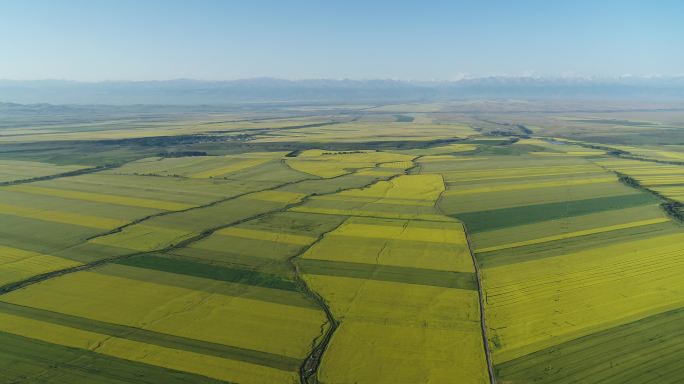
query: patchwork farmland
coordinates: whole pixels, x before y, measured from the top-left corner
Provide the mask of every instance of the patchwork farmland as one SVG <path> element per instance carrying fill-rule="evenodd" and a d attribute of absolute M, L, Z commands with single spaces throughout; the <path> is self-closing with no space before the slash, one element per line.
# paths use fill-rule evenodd
<path fill-rule="evenodd" d="M 621 141 L 621 134 L 639 129 L 634 124 L 615 128 L 615 138 L 585 133 L 602 113 L 587 118 L 545 113 L 523 116 L 490 112 L 494 117 L 463 113 L 461 105 L 324 106 L 229 112 L 131 123 L 128 119 L 73 124 L 49 122 L 0 130 L 0 383 L 304 383 L 675 383 L 684 381 L 684 307 L 683 148 Z M 560 124 L 573 124 L 565 135 Z"/>

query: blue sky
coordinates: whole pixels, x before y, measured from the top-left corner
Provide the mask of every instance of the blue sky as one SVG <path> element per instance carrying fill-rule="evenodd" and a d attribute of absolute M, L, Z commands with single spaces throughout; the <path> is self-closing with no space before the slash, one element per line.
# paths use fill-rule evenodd
<path fill-rule="evenodd" d="M 496 75 L 575 76 L 684 75 L 684 1 L 570 0 L 377 1 L 191 0 L 184 1 L 128 0 L 49 1 L 16 0 L 0 2 L 0 79 L 145 80 L 189 78 L 218 80 L 267 76 L 293 79 L 325 78 L 445 80 Z"/>

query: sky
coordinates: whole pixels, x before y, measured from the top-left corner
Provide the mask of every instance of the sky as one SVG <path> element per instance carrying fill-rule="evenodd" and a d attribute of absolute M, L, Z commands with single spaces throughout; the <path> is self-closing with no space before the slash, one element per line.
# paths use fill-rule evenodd
<path fill-rule="evenodd" d="M 327 78 L 425 80 L 456 80 L 466 77 L 504 76 L 584 77 L 645 76 L 684 76 L 684 1 L 578 0 L 367 1 L 227 0 L 82 0 L 2 0 L 0 4 L 0 79 L 62 79 L 83 81 L 192 79 L 221 80 L 260 77 L 295 79 Z"/>

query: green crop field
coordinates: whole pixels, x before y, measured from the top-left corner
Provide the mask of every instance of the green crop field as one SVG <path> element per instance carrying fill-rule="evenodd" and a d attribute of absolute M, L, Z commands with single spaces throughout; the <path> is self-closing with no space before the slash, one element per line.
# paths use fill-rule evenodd
<path fill-rule="evenodd" d="M 156 113 L 148 120 L 120 114 L 71 120 L 24 118 L 0 124 L 0 383 L 254 383 L 349 384 L 480 383 L 675 383 L 684 381 L 684 224 L 684 145 L 676 140 L 684 133 L 684 114 L 668 111 L 585 112 L 565 108 L 519 113 L 515 106 L 448 102 L 428 104 L 246 106 L 213 113 Z"/>

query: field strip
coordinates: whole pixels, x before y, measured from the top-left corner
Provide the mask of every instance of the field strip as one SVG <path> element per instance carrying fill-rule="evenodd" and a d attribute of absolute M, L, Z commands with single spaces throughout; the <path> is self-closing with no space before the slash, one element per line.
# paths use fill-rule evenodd
<path fill-rule="evenodd" d="M 275 232 L 233 227 L 229 227 L 227 228 L 216 231 L 215 234 L 219 235 L 250 239 L 268 241 L 278 243 L 283 243 L 297 245 L 308 245 L 317 239 L 309 236 L 289 234 L 280 232 Z"/>
<path fill-rule="evenodd" d="M 385 219 L 400 219 L 424 221 L 437 222 L 456 222 L 456 220 L 446 216 L 435 214 L 394 213 L 377 211 L 367 211 L 351 209 L 340 209 L 322 208 L 298 206 L 291 210 L 297 212 L 345 216 L 350 216 L 367 217 Z"/>
<path fill-rule="evenodd" d="M 272 190 L 299 183 L 307 180 L 300 180 L 296 181 L 290 181 L 259 191 L 248 191 L 235 195 L 221 198 L 217 200 L 211 201 L 205 204 L 193 206 L 187 209 L 179 211 L 167 211 L 155 213 L 127 223 L 112 229 L 111 230 L 88 238 L 87 240 L 91 240 L 103 237 L 120 232 L 129 227 L 140 224 L 155 218 L 169 215 L 178 214 L 189 211 L 205 209 L 228 201 L 235 200 L 256 192 L 262 192 Z M 226 226 L 227 228 L 233 224 Z"/>
<path fill-rule="evenodd" d="M 22 217 L 40 220 L 81 226 L 102 229 L 111 229 L 123 225 L 128 222 L 121 220 L 113 219 L 87 215 L 49 210 L 42 210 L 0 203 L 0 214 Z"/>
<path fill-rule="evenodd" d="M 292 203 L 300 201 L 308 195 L 302 193 L 268 190 L 270 191 L 258 191 L 245 196 L 245 198 L 252 200 L 256 200 L 273 202 L 282 203 Z"/>
<path fill-rule="evenodd" d="M 393 205 L 430 207 L 434 206 L 434 203 L 427 201 L 415 199 L 386 198 L 382 198 L 382 204 Z M 350 196 L 342 196 L 329 195 L 325 196 L 317 196 L 315 200 L 338 201 L 348 201 L 372 203 L 378 201 L 378 197 Z"/>
<path fill-rule="evenodd" d="M 0 266 L 5 267 L 12 264 L 26 262 L 32 260 L 39 261 L 39 264 L 43 262 L 50 263 L 60 263 L 78 265 L 78 262 L 63 258 L 37 252 L 0 245 Z"/>
<path fill-rule="evenodd" d="M 122 164 L 112 164 L 110 165 L 98 166 L 90 168 L 86 168 L 67 172 L 50 175 L 35 177 L 27 179 L 8 181 L 0 182 L 0 187 L 14 185 L 23 184 L 54 179 L 69 177 L 93 173 L 99 172 L 104 170 L 116 168 Z"/>
<path fill-rule="evenodd" d="M 192 291 L 196 293 L 202 292 L 214 295 L 221 295 L 232 300 L 253 303 L 257 303 L 261 306 L 276 305 L 283 310 L 292 310 L 303 309 L 314 310 L 318 309 L 315 304 L 307 300 L 296 291 L 270 288 L 257 285 L 235 284 L 222 284 L 217 281 L 212 281 L 211 277 L 202 277 L 189 273 L 170 272 L 161 269 L 145 268 L 144 266 L 158 261 L 145 260 L 138 263 L 132 261 L 129 265 L 128 260 L 133 260 L 137 257 L 148 255 L 138 255 L 138 256 L 119 259 L 106 264 L 101 268 L 88 270 L 89 275 L 83 277 L 95 282 L 99 279 L 111 281 L 117 281 L 123 285 L 143 283 L 148 285 L 153 284 L 163 289 Z M 150 273 L 152 269 L 155 273 Z"/>
<path fill-rule="evenodd" d="M 616 182 L 617 180 L 614 176 L 603 177 L 586 180 L 587 179 L 575 180 L 551 181 L 543 182 L 518 184 L 514 185 L 508 185 L 487 187 L 456 189 L 448 190 L 444 193 L 448 196 L 452 196 L 472 194 L 511 191 L 556 187 L 583 185 Z"/>
<path fill-rule="evenodd" d="M 68 327 L 82 330 L 126 339 L 164 347 L 257 364 L 290 371 L 296 369 L 299 365 L 299 359 L 291 357 L 204 341 L 122 325 L 104 322 L 96 320 L 3 302 L 0 302 L 0 313 Z"/>
<path fill-rule="evenodd" d="M 458 218 L 468 224 L 469 233 L 476 233 L 520 225 L 535 223 L 567 217 L 573 217 L 588 214 L 609 211 L 615 209 L 637 207 L 658 202 L 651 194 L 641 193 L 629 189 L 627 194 L 585 199 L 566 200 L 558 202 L 535 204 L 510 207 L 479 211 L 455 213 Z"/>
<path fill-rule="evenodd" d="M 267 158 L 265 159 L 253 159 L 241 161 L 236 163 L 203 171 L 190 175 L 191 178 L 209 178 L 229 173 L 234 172 L 253 167 L 257 166 L 272 160 Z"/>
<path fill-rule="evenodd" d="M 226 384 L 224 382 L 202 375 L 171 369 L 94 352 L 88 349 L 74 348 L 37 339 L 46 337 L 40 336 L 28 337 L 6 332 L 0 332 L 0 343 L 3 347 L 0 351 L 0 361 L 10 365 L 10 370 L 3 370 L 3 374 L 9 376 L 13 370 L 17 369 L 23 380 L 26 376 L 20 373 L 38 369 L 33 372 L 55 372 L 48 369 L 52 366 L 45 357 L 50 356 L 50 360 L 59 365 L 59 379 L 66 383 L 89 383 L 102 381 L 101 373 L 105 370 L 110 373 L 109 377 L 121 383 L 152 384 L 160 383 L 171 384 L 185 384 L 189 383 L 204 384 Z M 66 366 L 65 362 L 76 362 Z"/>
<path fill-rule="evenodd" d="M 9 283 L 29 277 L 33 275 L 76 266 L 81 265 L 81 263 L 71 260 L 50 255 L 21 249 L 4 246 L 0 245 L 0 285 Z"/>
<path fill-rule="evenodd" d="M 537 156 L 545 157 L 562 156 L 597 156 L 602 155 L 606 152 L 579 151 L 570 151 L 566 152 L 530 152 L 530 155 Z"/>
<path fill-rule="evenodd" d="M 371 224 L 351 223 L 343 226 L 328 236 L 333 237 L 337 236 L 366 238 L 375 239 L 386 239 L 419 242 L 430 242 L 442 244 L 449 244 L 466 245 L 466 240 L 462 230 L 449 229 L 445 228 L 421 228 L 385 225 L 377 224 Z M 460 224 L 455 224 L 457 225 L 462 228 Z"/>
<path fill-rule="evenodd" d="M 306 274 L 330 276 L 345 277 L 360 279 L 386 281 L 399 283 L 471 290 L 476 290 L 474 273 L 465 272 L 457 272 L 385 265 L 357 263 L 312 259 L 299 259 L 298 263 L 302 273 Z"/>
<path fill-rule="evenodd" d="M 593 169 L 591 170 L 579 170 L 571 172 L 538 173 L 517 175 L 512 175 L 507 173 L 502 175 L 497 175 L 489 177 L 468 177 L 453 174 L 459 171 L 445 171 L 440 173 L 445 175 L 447 179 L 446 185 L 448 186 L 465 182 L 470 182 L 489 181 L 493 180 L 497 181 L 501 181 L 517 179 L 540 179 L 557 176 L 569 176 L 576 177 L 578 176 L 605 175 L 605 169 Z"/>
<path fill-rule="evenodd" d="M 244 384 L 260 384 L 264 382 L 294 382 L 293 371 L 274 368 L 243 361 L 231 359 L 131 340 L 40 321 L 8 315 L 0 315 L 4 321 L 0 323 L 0 327 L 7 329 L 4 333 L 61 346 L 81 349 L 72 361 L 79 360 L 88 352 L 104 356 L 114 357 L 136 363 L 159 367 L 220 380 L 229 383 L 233 383 L 237 380 Z"/>
<path fill-rule="evenodd" d="M 8 189 L 32 194 L 57 197 L 78 200 L 106 203 L 112 204 L 174 211 L 187 209 L 193 207 L 193 205 L 166 201 L 106 194 L 76 191 L 77 190 L 68 190 L 53 188 L 40 187 L 29 185 L 19 185 L 15 186 L 10 186 Z"/>
<path fill-rule="evenodd" d="M 183 241 L 197 235 L 197 233 L 190 230 L 186 230 L 150 225 L 146 223 L 140 223 L 134 226 L 129 226 L 130 230 L 120 231 L 121 237 L 111 236 L 102 236 L 94 237 L 88 240 L 92 243 L 99 244 L 141 252 L 147 252 L 162 248 L 166 245 Z M 125 241 L 120 240 L 125 236 Z"/>
<path fill-rule="evenodd" d="M 482 253 L 501 250 L 504 249 L 521 247 L 536 244 L 584 236 L 614 231 L 616 230 L 632 228 L 667 222 L 671 219 L 663 217 L 652 219 L 644 220 L 622 224 L 577 231 L 558 235 L 543 237 L 525 241 L 511 243 L 495 246 L 478 249 L 475 250 L 476 253 Z"/>
<path fill-rule="evenodd" d="M 676 345 L 678 350 L 684 349 L 680 342 L 684 335 L 681 325 L 684 315 L 683 309 L 679 308 L 639 319 L 629 323 L 619 325 L 570 340 L 563 343 L 497 364 L 497 371 L 505 378 L 515 380 L 517 376 L 524 382 L 527 373 L 549 378 L 539 382 L 582 382 L 590 378 L 614 377 L 614 375 L 624 373 L 625 368 L 640 369 L 641 364 L 623 364 L 633 359 L 644 360 L 660 360 L 677 359 L 677 354 L 672 354 L 671 346 Z M 555 365 L 563 364 L 567 368 L 548 376 L 543 372 L 551 362 Z M 588 358 L 594 362 L 595 369 L 588 371 L 582 362 Z M 668 364 L 678 364 L 673 361 Z M 666 339 L 662 335 L 669 335 Z"/>
<path fill-rule="evenodd" d="M 674 232 L 677 228 L 667 223 L 664 223 L 613 231 L 600 234 L 582 236 L 582 242 L 571 239 L 567 241 L 559 239 L 558 244 L 550 243 L 543 243 L 526 246 L 523 252 L 516 248 L 511 248 L 485 253 L 480 260 L 482 266 L 486 269 L 514 264 L 521 262 L 537 260 L 541 260 L 558 256 L 557 250 L 561 248 L 567 253 L 574 253 L 593 248 L 605 246 L 625 241 L 638 240 L 643 240 L 654 236 L 658 236 L 665 231 Z"/>
<path fill-rule="evenodd" d="M 517 172 L 517 173 L 537 170 L 547 172 L 549 171 L 549 167 L 537 166 L 535 167 L 522 166 L 518 167 L 512 167 L 503 169 L 491 170 L 486 172 L 492 174 L 499 173 L 508 174 L 510 173 Z M 590 164 L 576 164 L 574 165 L 554 165 L 553 170 L 572 169 L 581 169 L 585 170 L 592 169 L 597 169 Z M 471 174 L 475 175 L 482 174 L 482 170 L 459 170 L 455 171 L 450 171 L 448 172 L 456 173 Z"/>
<path fill-rule="evenodd" d="M 620 276 L 616 276 L 615 272 L 603 269 L 590 275 L 585 272 L 576 272 L 560 275 L 557 279 L 563 278 L 563 284 L 554 285 L 556 281 L 545 281 L 535 280 L 533 284 L 529 284 L 514 291 L 508 292 L 501 287 L 495 287 L 492 294 L 488 294 L 488 304 L 499 309 L 506 307 L 519 307 L 522 301 L 526 303 L 553 298 L 553 293 L 544 291 L 552 287 L 561 293 L 568 293 L 574 290 L 587 290 L 595 287 L 597 288 L 624 283 L 628 284 L 647 275 L 681 283 L 676 280 L 678 274 L 677 269 L 681 269 L 684 263 L 679 259 L 668 257 L 665 262 L 660 262 L 655 266 L 634 264 L 626 266 L 620 269 Z M 683 304 L 679 296 L 674 304 L 679 305 Z M 575 296 L 574 301 L 583 299 Z M 650 285 L 641 284 L 646 288 Z M 648 310 L 654 310 L 650 306 Z M 567 299 L 567 295 L 563 295 Z"/>
<path fill-rule="evenodd" d="M 142 255 L 132 258 L 124 259 L 114 262 L 116 264 L 190 276 L 219 281 L 232 282 L 247 285 L 259 286 L 267 288 L 291 291 L 296 291 L 297 287 L 294 281 L 284 279 L 277 275 L 270 274 L 257 271 L 236 268 L 232 268 L 206 263 L 190 261 L 183 259 L 163 257 L 151 255 Z"/>

